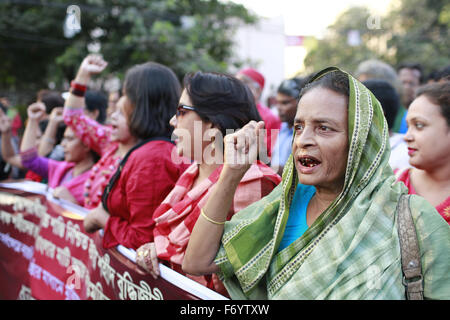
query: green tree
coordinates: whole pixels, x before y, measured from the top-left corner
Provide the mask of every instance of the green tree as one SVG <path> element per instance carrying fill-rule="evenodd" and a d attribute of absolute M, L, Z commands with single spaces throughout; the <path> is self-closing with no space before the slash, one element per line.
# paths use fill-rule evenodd
<path fill-rule="evenodd" d="M 417 62 L 421 63 L 427 73 L 450 64 L 450 2 L 446 0 L 402 0 L 397 8 L 393 9 L 389 14 L 386 20 L 387 33 L 391 35 L 387 45 L 395 52 L 393 63 L 396 64 L 407 61 Z"/>
<path fill-rule="evenodd" d="M 306 44 L 309 51 L 304 62 L 307 72 L 317 71 L 328 66 L 337 66 L 350 72 L 356 69 L 357 65 L 362 61 L 372 58 L 377 58 L 379 55 L 374 48 L 370 46 L 371 40 L 383 36 L 379 29 L 368 29 L 367 22 L 371 15 L 369 10 L 365 7 L 358 6 L 350 8 L 339 16 L 334 24 L 330 25 L 324 38 L 316 41 L 311 41 Z"/>
<path fill-rule="evenodd" d="M 226 71 L 231 64 L 239 65 L 232 55 L 231 48 L 233 32 L 239 23 L 252 23 L 257 20 L 242 5 L 214 0 L 85 0 L 81 1 L 63 0 L 6 0 L 0 2 L 0 91 L 24 91 L 33 92 L 47 86 L 49 82 L 55 82 L 57 90 L 72 79 L 83 57 L 88 54 L 88 46 L 95 46 L 109 63 L 107 71 L 122 77 L 129 66 L 153 60 L 171 67 L 181 79 L 185 73 L 198 70 L 217 71 Z M 80 8 L 81 31 L 72 38 L 65 38 L 63 30 L 67 7 L 74 4 Z"/>
<path fill-rule="evenodd" d="M 375 58 L 383 60 L 395 67 L 402 62 L 417 62 L 422 64 L 426 73 L 450 64 L 450 44 L 449 40 L 450 20 L 450 3 L 446 0 L 400 0 L 392 3 L 397 6 L 393 6 L 385 16 L 373 16 L 368 8 L 362 7 L 350 8 L 339 16 L 334 24 L 329 26 L 327 35 L 323 39 L 309 42 L 309 52 L 305 59 L 305 66 L 309 72 L 331 65 L 336 65 L 350 72 L 354 71 L 359 63 L 367 59 Z M 348 43 L 348 38 L 350 30 L 354 30 L 359 34 L 361 42 L 353 46 Z"/>

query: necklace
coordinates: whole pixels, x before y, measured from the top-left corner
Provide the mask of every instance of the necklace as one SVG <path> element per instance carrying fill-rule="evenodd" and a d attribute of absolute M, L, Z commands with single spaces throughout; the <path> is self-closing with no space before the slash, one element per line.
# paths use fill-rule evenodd
<path fill-rule="evenodd" d="M 92 208 L 100 203 L 103 191 L 107 185 L 110 179 L 113 174 L 117 169 L 121 161 L 121 157 L 114 155 L 114 152 L 109 153 L 103 157 L 93 166 L 88 178 L 85 183 L 83 196 L 85 201 L 85 207 Z"/>

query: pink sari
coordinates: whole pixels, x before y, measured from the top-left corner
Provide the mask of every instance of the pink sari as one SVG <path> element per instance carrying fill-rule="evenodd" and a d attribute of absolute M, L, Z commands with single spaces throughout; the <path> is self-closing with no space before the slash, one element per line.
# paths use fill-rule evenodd
<path fill-rule="evenodd" d="M 84 203 L 84 195 L 83 197 L 84 184 L 86 180 L 90 174 L 90 170 L 87 171 L 75 177 L 72 177 L 69 181 L 61 183 L 66 174 L 67 174 L 72 170 L 75 164 L 70 162 L 60 161 L 55 161 L 50 159 L 48 163 L 48 183 L 49 187 L 54 188 L 59 186 L 63 186 L 67 188 L 77 201 L 81 207 Z"/>

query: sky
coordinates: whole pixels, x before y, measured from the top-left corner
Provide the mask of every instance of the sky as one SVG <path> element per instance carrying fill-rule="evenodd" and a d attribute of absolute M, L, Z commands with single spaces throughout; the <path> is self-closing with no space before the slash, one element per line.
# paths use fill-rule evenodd
<path fill-rule="evenodd" d="M 232 0 L 233 2 L 243 4 L 246 8 L 251 10 L 263 17 L 271 17 L 284 16 L 285 32 L 288 35 L 310 35 L 320 37 L 328 26 L 334 22 L 337 16 L 351 6 L 359 5 L 368 6 L 373 14 L 384 14 L 392 0 L 306 0 Z"/>

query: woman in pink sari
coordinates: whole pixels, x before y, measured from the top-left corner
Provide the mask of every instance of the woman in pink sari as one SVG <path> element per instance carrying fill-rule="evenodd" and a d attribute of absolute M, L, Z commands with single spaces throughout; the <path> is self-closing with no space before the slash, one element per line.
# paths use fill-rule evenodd
<path fill-rule="evenodd" d="M 65 161 L 57 161 L 44 157 L 38 156 L 36 132 L 39 124 L 39 119 L 45 114 L 45 105 L 38 102 L 30 105 L 27 110 L 28 116 L 27 124 L 20 148 L 21 152 L 17 163 L 22 167 L 30 170 L 41 176 L 48 181 L 48 186 L 53 189 L 53 196 L 69 201 L 82 206 L 84 201 L 83 192 L 84 184 L 89 175 L 90 170 L 98 157 L 94 152 L 79 139 L 78 139 L 70 128 L 66 128 L 61 144 L 64 150 Z"/>
<path fill-rule="evenodd" d="M 431 203 L 445 220 L 450 224 L 450 82 L 426 85 L 418 90 L 416 98 L 409 107 L 407 116 L 408 130 L 404 138 L 408 146 L 409 162 L 414 168 L 401 170 L 396 173 L 399 181 L 403 181 L 408 188 L 410 194 L 417 194 L 423 197 Z"/>
<path fill-rule="evenodd" d="M 201 210 L 214 188 L 223 167 L 223 138 L 229 130 L 237 130 L 250 120 L 260 120 L 251 92 L 243 83 L 233 77 L 221 74 L 197 72 L 186 76 L 184 80 L 184 87 L 177 112 L 170 122 L 175 129 L 174 134 L 177 138 L 177 153 L 194 161 L 191 166 L 181 175 L 173 189 L 154 213 L 155 220 L 154 241 L 141 246 L 137 251 L 137 261 L 140 266 L 156 277 L 159 272 L 156 256 L 182 274 L 181 266 L 192 229 L 199 218 L 208 219 Z M 258 160 L 251 168 L 240 182 L 227 218 L 230 219 L 235 213 L 268 194 L 278 185 L 282 179 L 269 167 Z M 213 276 L 189 277 L 225 295 L 226 291 L 217 277 Z"/>

